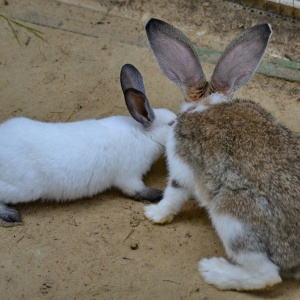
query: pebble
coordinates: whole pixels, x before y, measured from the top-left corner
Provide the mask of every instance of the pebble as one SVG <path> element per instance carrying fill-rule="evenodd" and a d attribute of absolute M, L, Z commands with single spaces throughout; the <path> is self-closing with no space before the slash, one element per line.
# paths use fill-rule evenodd
<path fill-rule="evenodd" d="M 133 251 L 134 250 L 138 249 L 138 243 L 136 242 L 132 243 L 131 243 L 130 247 Z"/>

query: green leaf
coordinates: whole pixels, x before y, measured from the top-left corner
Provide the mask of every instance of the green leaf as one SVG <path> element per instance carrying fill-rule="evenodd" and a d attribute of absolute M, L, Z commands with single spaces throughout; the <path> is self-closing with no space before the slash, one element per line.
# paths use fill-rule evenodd
<path fill-rule="evenodd" d="M 19 45 L 20 46 L 21 46 L 17 33 L 17 32 L 13 27 L 10 21 L 7 19 L 8 24 L 10 27 L 13 33 L 13 34 L 17 41 Z"/>

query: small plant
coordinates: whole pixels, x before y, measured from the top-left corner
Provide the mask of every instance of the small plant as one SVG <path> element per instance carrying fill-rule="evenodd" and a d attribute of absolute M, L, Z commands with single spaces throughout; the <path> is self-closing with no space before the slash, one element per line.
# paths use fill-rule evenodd
<path fill-rule="evenodd" d="M 21 23 L 13 19 L 0 14 L 0 17 L 6 20 L 12 31 L 14 36 L 16 39 L 19 45 L 21 46 L 18 36 L 18 32 L 17 31 L 14 27 L 13 24 L 23 28 L 25 29 L 39 38 L 44 41 L 47 42 L 47 41 L 43 36 L 42 38 L 43 32 Z"/>

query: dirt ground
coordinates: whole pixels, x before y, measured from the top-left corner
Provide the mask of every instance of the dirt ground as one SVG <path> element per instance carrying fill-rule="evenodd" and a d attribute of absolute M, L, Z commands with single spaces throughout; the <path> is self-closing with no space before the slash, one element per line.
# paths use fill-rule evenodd
<path fill-rule="evenodd" d="M 177 88 L 162 75 L 151 51 L 147 46 L 144 24 L 151 17 L 161 18 L 182 29 L 195 44 L 216 50 L 223 50 L 229 40 L 241 30 L 255 24 L 266 21 L 273 25 L 274 32 L 266 58 L 269 62 L 275 59 L 300 61 L 299 24 L 241 9 L 219 1 L 144 1 L 140 0 L 100 1 L 87 0 L 51 1 L 30 0 L 16 1 L 1 1 L 0 8 L 1 13 L 22 20 L 29 20 L 27 24 L 43 32 L 47 44 L 25 30 L 18 28 L 20 47 L 5 20 L 1 19 L 0 42 L 0 122 L 17 115 L 45 121 L 71 121 L 127 113 L 119 82 L 119 72 L 124 63 L 133 63 L 143 75 L 148 97 L 154 107 L 165 107 L 178 112 L 182 98 Z M 171 224 L 163 226 L 154 226 L 142 216 L 145 203 L 132 201 L 114 189 L 92 198 L 63 204 L 38 202 L 16 206 L 21 211 L 24 225 L 7 228 L 0 227 L 0 291 L 1 299 L 233 299 L 300 299 L 300 282 L 288 280 L 268 291 L 248 293 L 226 292 L 219 291 L 202 280 L 197 269 L 197 263 L 202 257 L 223 256 L 224 251 L 205 211 L 197 207 L 193 201 L 189 202 Z M 270 111 L 284 124 L 295 132 L 300 132 L 300 82 L 291 82 L 257 74 L 249 84 L 235 95 L 252 99 L 259 102 Z M 145 178 L 147 185 L 164 189 L 167 173 L 164 160 L 160 158 Z M 202 63 L 208 75 L 212 73 L 214 64 Z"/>

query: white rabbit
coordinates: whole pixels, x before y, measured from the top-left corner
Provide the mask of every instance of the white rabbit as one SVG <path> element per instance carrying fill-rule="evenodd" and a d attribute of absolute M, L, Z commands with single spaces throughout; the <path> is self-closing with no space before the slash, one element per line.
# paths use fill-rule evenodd
<path fill-rule="evenodd" d="M 279 271 L 300 279 L 300 140 L 292 133 L 278 122 L 258 104 L 252 101 L 231 98 L 234 92 L 248 82 L 252 77 L 262 58 L 267 46 L 272 32 L 269 24 L 263 24 L 252 27 L 241 34 L 226 48 L 215 69 L 210 82 L 206 81 L 202 68 L 192 44 L 185 35 L 171 25 L 159 20 L 151 19 L 145 28 L 153 51 L 165 75 L 180 87 L 187 102 L 169 134 L 166 149 L 169 168 L 169 181 L 162 200 L 158 204 L 145 207 L 145 215 L 155 223 L 170 223 L 190 196 L 194 196 L 201 206 L 205 207 L 222 242 L 229 260 L 213 257 L 199 261 L 199 269 L 205 281 L 222 289 L 250 290 L 261 289 L 281 282 Z"/>
<path fill-rule="evenodd" d="M 21 117 L 8 120 L 0 125 L 0 220 L 4 226 L 22 221 L 19 212 L 6 204 L 34 201 L 40 199 L 61 201 L 75 199 L 87 196 L 92 196 L 111 187 L 119 188 L 125 194 L 137 200 L 142 199 L 150 201 L 156 201 L 162 199 L 162 191 L 144 186 L 142 176 L 149 170 L 152 164 L 163 153 L 167 135 L 176 117 L 174 113 L 165 109 L 152 109 L 149 102 L 146 98 L 142 76 L 134 66 L 127 64 L 122 67 L 120 78 L 123 92 L 128 109 L 133 118 L 125 116 L 114 116 L 98 120 L 88 120 L 65 123 L 44 123 Z"/>

